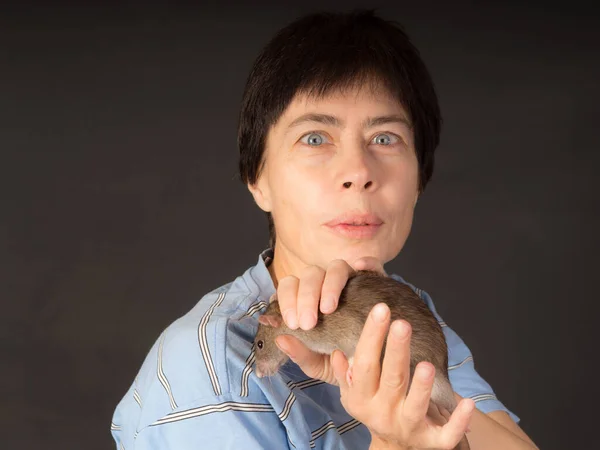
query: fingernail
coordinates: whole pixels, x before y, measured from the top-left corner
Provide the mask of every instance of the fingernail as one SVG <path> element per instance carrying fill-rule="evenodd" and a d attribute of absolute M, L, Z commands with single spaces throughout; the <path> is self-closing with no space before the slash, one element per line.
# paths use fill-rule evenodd
<path fill-rule="evenodd" d="M 284 318 L 286 323 L 289 328 L 294 330 L 298 328 L 298 323 L 296 314 L 294 310 L 292 309 L 288 309 L 284 314 Z"/>
<path fill-rule="evenodd" d="M 299 323 L 300 323 L 300 327 L 304 330 L 308 330 L 312 328 L 316 323 L 316 315 L 313 313 L 309 311 L 304 311 L 301 315 Z"/>
<path fill-rule="evenodd" d="M 329 313 L 333 311 L 335 306 L 335 302 L 333 298 L 329 297 L 325 297 L 327 298 L 322 299 L 321 305 L 321 309 L 323 313 Z"/>
<path fill-rule="evenodd" d="M 432 367 L 427 364 L 422 364 L 420 367 L 421 375 L 423 379 L 428 379 L 433 375 L 433 371 Z"/>
<path fill-rule="evenodd" d="M 377 304 L 374 308 L 372 313 L 373 319 L 377 322 L 382 322 L 386 319 L 387 313 L 387 309 L 385 305 L 381 304 Z"/>
<path fill-rule="evenodd" d="M 403 322 L 399 321 L 392 323 L 392 331 L 396 336 L 400 338 L 404 338 L 408 335 L 409 327 Z"/>

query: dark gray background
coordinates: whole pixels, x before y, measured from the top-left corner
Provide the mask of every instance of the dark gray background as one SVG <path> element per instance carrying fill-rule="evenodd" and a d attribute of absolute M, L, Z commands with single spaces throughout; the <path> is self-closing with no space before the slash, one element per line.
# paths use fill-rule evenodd
<path fill-rule="evenodd" d="M 275 2 L 196 7 L 126 6 L 98 9 L 73 5 L 1 7 L 0 14 L 1 296 L 0 447 L 8 449 L 113 449 L 109 428 L 112 411 L 132 381 L 152 343 L 166 326 L 190 309 L 203 294 L 243 273 L 267 244 L 266 220 L 237 177 L 236 123 L 243 85 L 252 61 L 273 33 L 301 13 L 336 6 L 327 0 L 284 6 Z M 598 212 L 599 26 L 591 6 L 506 3 L 483 6 L 467 2 L 395 2 L 383 5 L 380 14 L 402 22 L 420 49 L 437 85 L 445 122 L 433 180 L 418 205 L 412 235 L 400 256 L 388 267 L 430 293 L 442 317 L 461 335 L 474 353 L 476 366 L 504 403 L 522 418 L 521 425 L 543 450 L 595 447 L 596 416 L 588 406 L 598 397 L 598 381 L 589 361 L 597 356 L 596 320 L 599 216 Z"/>

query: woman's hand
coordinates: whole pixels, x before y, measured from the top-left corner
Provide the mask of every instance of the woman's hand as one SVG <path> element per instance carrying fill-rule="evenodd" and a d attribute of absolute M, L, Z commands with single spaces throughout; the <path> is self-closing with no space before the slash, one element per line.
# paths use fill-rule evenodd
<path fill-rule="evenodd" d="M 410 347 L 411 327 L 408 322 L 401 320 L 394 321 L 387 332 L 390 318 L 389 308 L 383 302 L 373 308 L 364 327 L 355 352 L 351 369 L 342 352 L 336 350 L 330 359 L 335 376 L 340 386 L 342 404 L 349 414 L 367 426 L 372 433 L 372 449 L 453 449 L 464 438 L 474 409 L 474 401 L 463 398 L 445 424 L 441 425 L 431 410 L 430 398 L 434 380 L 435 370 L 432 364 L 425 362 L 418 363 L 409 392 L 408 387 L 410 372 Z M 388 336 L 383 365 L 381 365 L 380 358 L 386 333 Z"/>
<path fill-rule="evenodd" d="M 335 260 L 330 263 L 326 271 L 316 266 L 310 266 L 306 268 L 299 278 L 294 276 L 287 276 L 278 281 L 277 296 L 281 312 L 286 325 L 294 330 L 299 327 L 305 330 L 311 329 L 316 325 L 319 308 L 322 313 L 327 314 L 332 313 L 337 307 L 340 295 L 350 275 L 356 270 L 374 270 L 386 275 L 382 263 L 373 257 L 363 257 L 349 264 L 343 260 Z M 276 342 L 280 349 L 288 355 L 301 369 L 309 377 L 322 380 L 330 384 L 338 385 L 331 364 L 331 357 L 313 352 L 297 339 L 287 334 L 277 337 Z"/>
<path fill-rule="evenodd" d="M 390 313 L 386 304 L 374 306 L 363 329 L 353 360 L 353 367 L 349 370 L 348 362 L 342 352 L 336 351 L 330 356 L 319 354 L 311 351 L 292 335 L 281 335 L 276 340 L 277 344 L 302 370 L 307 376 L 340 386 L 342 404 L 349 413 L 368 427 L 372 435 L 372 449 L 453 449 L 465 434 L 474 408 L 474 401 L 464 398 L 451 416 L 440 422 L 439 412 L 430 410 L 430 398 L 434 377 L 434 367 L 428 363 L 421 363 L 417 366 L 411 387 L 408 393 L 411 326 L 405 321 L 396 321 L 389 327 Z M 376 270 L 385 274 L 383 266 L 377 259 L 369 257 L 359 259 L 350 265 L 342 260 L 331 261 L 326 271 L 316 266 L 308 266 L 300 277 L 288 276 L 279 281 L 277 295 L 284 321 L 291 328 L 311 329 L 316 325 L 318 308 L 325 314 L 333 312 L 337 307 L 340 293 L 354 270 Z M 384 337 L 389 332 L 383 366 L 380 361 Z"/>

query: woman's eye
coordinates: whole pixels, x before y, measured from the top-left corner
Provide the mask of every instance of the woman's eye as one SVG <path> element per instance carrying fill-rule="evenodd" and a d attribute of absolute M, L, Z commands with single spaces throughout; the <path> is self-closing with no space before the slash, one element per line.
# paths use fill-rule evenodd
<path fill-rule="evenodd" d="M 371 141 L 375 144 L 380 145 L 391 145 L 397 143 L 398 139 L 395 135 L 391 134 L 379 134 Z"/>
<path fill-rule="evenodd" d="M 325 141 L 324 136 L 318 133 L 313 132 L 309 133 L 308 133 L 302 137 L 300 141 L 305 144 L 312 146 L 318 146 L 324 143 Z"/>

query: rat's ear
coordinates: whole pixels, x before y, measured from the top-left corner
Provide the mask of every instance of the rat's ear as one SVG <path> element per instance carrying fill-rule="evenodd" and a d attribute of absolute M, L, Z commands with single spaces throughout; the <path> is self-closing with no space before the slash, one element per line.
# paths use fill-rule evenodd
<path fill-rule="evenodd" d="M 269 304 L 274 303 L 272 302 L 277 301 L 277 295 L 276 293 L 272 295 L 269 299 Z"/>
<path fill-rule="evenodd" d="M 258 317 L 258 319 L 259 323 L 266 326 L 270 326 L 270 323 L 267 317 L 268 316 L 262 315 Z"/>
<path fill-rule="evenodd" d="M 258 322 L 266 326 L 271 326 L 275 328 L 277 328 L 281 326 L 282 322 L 282 318 L 279 316 L 268 314 L 264 314 L 260 316 L 259 315 Z"/>

